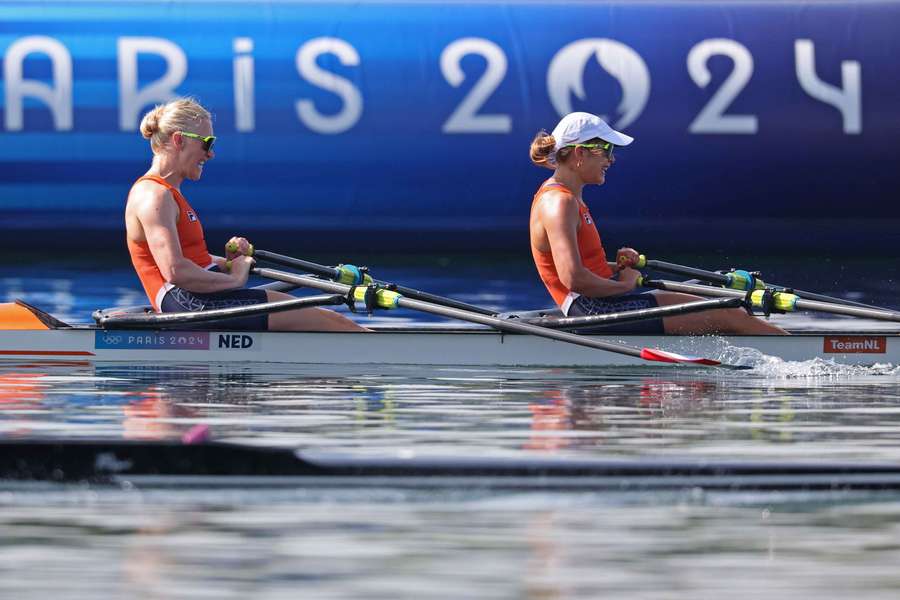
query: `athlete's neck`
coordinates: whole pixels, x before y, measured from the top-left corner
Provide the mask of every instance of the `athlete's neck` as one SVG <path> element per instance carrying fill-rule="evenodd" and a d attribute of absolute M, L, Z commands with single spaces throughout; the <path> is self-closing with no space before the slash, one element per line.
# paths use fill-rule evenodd
<path fill-rule="evenodd" d="M 580 201 L 582 200 L 582 190 L 584 186 L 584 182 L 574 173 L 566 169 L 557 168 L 551 178 L 551 180 L 564 186 Z"/>
<path fill-rule="evenodd" d="M 180 183 L 184 180 L 184 176 L 180 175 L 175 167 L 174 162 L 165 155 L 156 154 L 154 157 L 150 168 L 146 174 L 158 176 L 165 180 L 176 189 L 180 189 Z"/>

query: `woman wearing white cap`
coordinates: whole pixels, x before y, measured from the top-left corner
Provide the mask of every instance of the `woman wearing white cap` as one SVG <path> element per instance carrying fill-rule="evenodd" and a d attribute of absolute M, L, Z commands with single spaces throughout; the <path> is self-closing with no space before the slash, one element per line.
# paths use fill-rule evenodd
<path fill-rule="evenodd" d="M 582 197 L 584 185 L 605 183 L 607 171 L 616 161 L 613 155 L 614 147 L 631 145 L 633 138 L 615 130 L 597 116 L 580 111 L 564 116 L 551 134 L 540 131 L 531 144 L 530 154 L 533 164 L 555 170 L 553 175 L 541 185 L 534 197 L 530 219 L 530 238 L 533 257 L 542 280 L 556 303 L 567 316 L 603 314 L 682 303 L 701 299 L 695 296 L 671 292 L 652 292 L 634 293 L 639 273 L 627 265 L 615 273 L 608 263 L 596 225 Z M 657 334 L 662 333 L 687 334 L 717 333 L 784 334 L 783 330 L 739 309 L 719 309 L 698 313 L 605 327 L 604 331 Z M 622 248 L 617 253 L 616 264 L 635 265 L 639 254 L 631 248 Z"/>

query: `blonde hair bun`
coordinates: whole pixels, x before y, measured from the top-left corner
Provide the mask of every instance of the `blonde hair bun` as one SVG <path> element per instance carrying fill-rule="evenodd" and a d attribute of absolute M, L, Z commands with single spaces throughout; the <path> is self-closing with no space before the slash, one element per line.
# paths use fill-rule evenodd
<path fill-rule="evenodd" d="M 150 140 L 152 149 L 155 153 L 161 150 L 169 140 L 172 134 L 178 131 L 188 131 L 196 129 L 200 123 L 212 120 L 211 113 L 192 97 L 180 97 L 156 106 L 143 116 L 140 126 L 140 132 L 143 137 Z"/>

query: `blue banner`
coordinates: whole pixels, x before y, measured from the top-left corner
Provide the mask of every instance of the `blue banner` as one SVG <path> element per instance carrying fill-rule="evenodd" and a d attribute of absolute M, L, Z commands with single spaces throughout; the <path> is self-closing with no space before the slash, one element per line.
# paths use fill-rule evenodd
<path fill-rule="evenodd" d="M 549 172 L 530 165 L 527 148 L 538 129 L 552 130 L 561 115 L 574 110 L 594 111 L 637 140 L 621 150 L 603 188 L 585 192 L 598 221 L 630 220 L 659 228 L 676 221 L 714 224 L 716 219 L 862 218 L 882 221 L 900 218 L 898 156 L 900 87 L 895 58 L 900 55 L 900 2 L 580 2 L 174 1 L 75 1 L 69 2 L 0 2 L 0 218 L 7 228 L 34 229 L 75 226 L 121 231 L 123 204 L 131 183 L 146 170 L 152 154 L 137 130 L 143 113 L 174 95 L 194 95 L 213 112 L 217 155 L 205 168 L 202 181 L 182 188 L 208 228 L 236 233 L 274 229 L 296 231 L 348 231 L 375 239 L 380 232 L 486 232 L 522 245 L 532 193 Z"/>

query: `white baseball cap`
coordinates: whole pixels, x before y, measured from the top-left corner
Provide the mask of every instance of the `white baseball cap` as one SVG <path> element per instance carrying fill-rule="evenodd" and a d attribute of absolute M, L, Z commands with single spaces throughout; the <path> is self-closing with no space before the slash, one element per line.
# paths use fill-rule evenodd
<path fill-rule="evenodd" d="M 604 121 L 595 115 L 584 112 L 573 112 L 562 118 L 551 134 L 555 141 L 554 154 L 562 148 L 566 146 L 583 143 L 595 138 L 599 138 L 618 146 L 627 146 L 633 142 L 634 138 L 613 129 Z"/>

